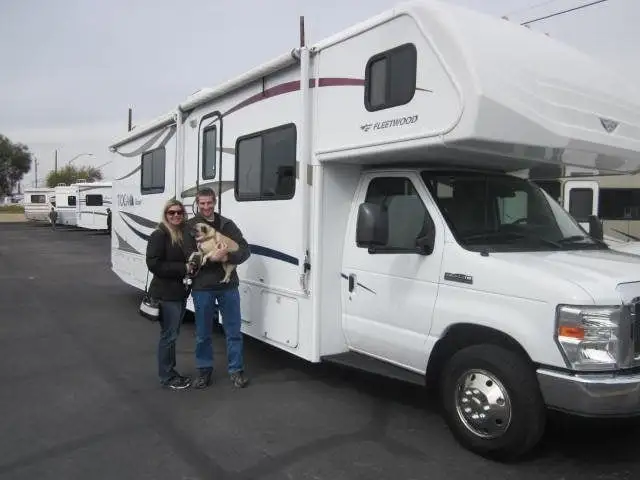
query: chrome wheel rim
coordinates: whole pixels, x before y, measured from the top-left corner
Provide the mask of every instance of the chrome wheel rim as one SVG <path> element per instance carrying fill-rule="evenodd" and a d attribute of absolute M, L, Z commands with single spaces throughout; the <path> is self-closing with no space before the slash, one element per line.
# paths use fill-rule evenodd
<path fill-rule="evenodd" d="M 461 421 L 470 432 L 477 436 L 487 439 L 493 439 L 499 437 L 505 433 L 510 424 L 512 416 L 512 409 L 508 392 L 501 382 L 492 374 L 484 370 L 473 369 L 462 374 L 456 383 L 455 400 L 457 413 Z"/>

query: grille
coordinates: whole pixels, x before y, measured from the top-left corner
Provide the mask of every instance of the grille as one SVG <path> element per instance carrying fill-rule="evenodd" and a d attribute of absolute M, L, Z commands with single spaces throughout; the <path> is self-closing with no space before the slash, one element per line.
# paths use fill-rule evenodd
<path fill-rule="evenodd" d="M 635 297 L 633 300 L 629 308 L 633 334 L 633 354 L 634 360 L 640 360 L 640 323 L 638 320 L 638 313 L 640 313 L 640 298 Z"/>

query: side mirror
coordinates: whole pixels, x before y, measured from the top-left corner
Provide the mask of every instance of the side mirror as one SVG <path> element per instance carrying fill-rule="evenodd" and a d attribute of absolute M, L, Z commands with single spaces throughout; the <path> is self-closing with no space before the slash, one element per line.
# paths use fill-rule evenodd
<path fill-rule="evenodd" d="M 356 231 L 356 243 L 358 247 L 373 247 L 386 245 L 388 241 L 389 230 L 388 213 L 384 211 L 380 205 L 369 203 L 363 203 L 359 206 Z"/>
<path fill-rule="evenodd" d="M 590 215 L 588 219 L 589 227 L 589 233 L 592 238 L 599 240 L 603 240 L 603 229 L 602 224 L 598 217 L 594 215 Z"/>
<path fill-rule="evenodd" d="M 427 215 L 423 231 L 421 236 L 416 239 L 416 246 L 417 252 L 421 255 L 432 255 L 435 245 L 435 225 L 433 221 L 429 215 Z"/>

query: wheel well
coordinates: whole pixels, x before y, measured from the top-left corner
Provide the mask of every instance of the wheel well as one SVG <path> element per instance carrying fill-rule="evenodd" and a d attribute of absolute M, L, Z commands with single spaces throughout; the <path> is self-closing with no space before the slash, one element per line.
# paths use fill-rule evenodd
<path fill-rule="evenodd" d="M 439 377 L 447 360 L 458 351 L 469 346 L 481 344 L 490 344 L 499 345 L 520 354 L 532 365 L 534 363 L 521 345 L 514 339 L 510 336 L 502 332 L 489 327 L 471 324 L 457 324 L 450 327 L 435 345 L 428 361 L 425 381 L 426 385 L 429 390 L 437 390 L 439 385 Z"/>

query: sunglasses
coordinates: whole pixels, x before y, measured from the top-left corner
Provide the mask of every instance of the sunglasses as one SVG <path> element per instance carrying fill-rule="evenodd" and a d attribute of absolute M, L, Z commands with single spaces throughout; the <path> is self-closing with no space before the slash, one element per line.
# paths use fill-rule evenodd
<path fill-rule="evenodd" d="M 166 214 L 171 216 L 178 215 L 182 216 L 183 214 L 184 213 L 180 210 L 168 210 L 166 213 Z"/>

